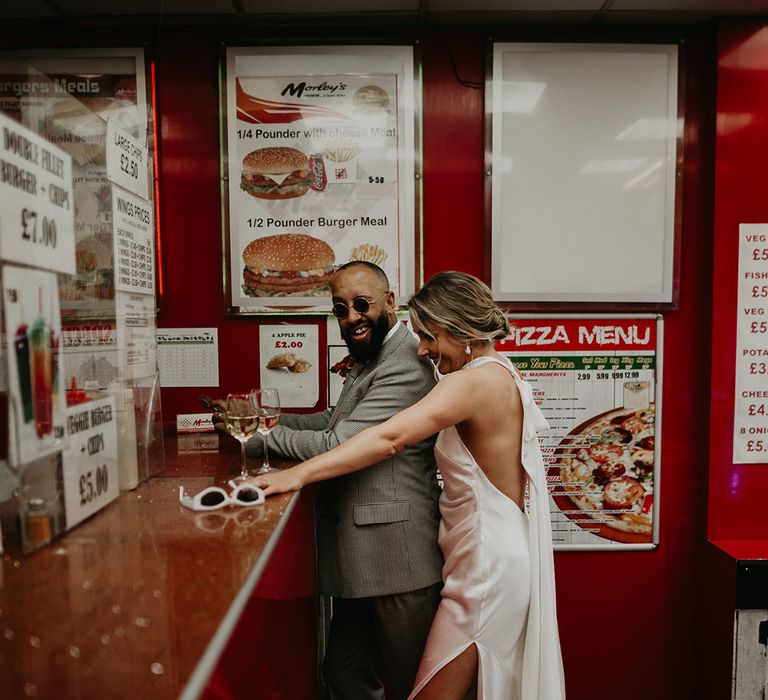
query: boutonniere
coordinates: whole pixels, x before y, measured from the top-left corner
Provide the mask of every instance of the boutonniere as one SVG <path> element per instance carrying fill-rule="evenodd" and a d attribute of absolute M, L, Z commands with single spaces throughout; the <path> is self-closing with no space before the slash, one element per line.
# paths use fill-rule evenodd
<path fill-rule="evenodd" d="M 339 374 L 345 380 L 349 372 L 349 371 L 356 362 L 352 355 L 348 354 L 330 368 L 330 372 Z"/>

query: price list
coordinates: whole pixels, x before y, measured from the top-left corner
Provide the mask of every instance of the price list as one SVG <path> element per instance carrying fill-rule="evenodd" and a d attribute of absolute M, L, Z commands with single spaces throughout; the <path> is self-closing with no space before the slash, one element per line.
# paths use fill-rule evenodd
<path fill-rule="evenodd" d="M 149 200 L 148 177 L 148 151 L 146 143 L 142 144 L 129 133 L 116 125 L 114 119 L 110 119 L 107 126 L 107 142 L 106 155 L 107 175 L 109 180 L 145 200 Z"/>
<path fill-rule="evenodd" d="M 768 463 L 768 224 L 741 224 L 739 235 L 739 256 L 737 318 L 736 362 L 733 458 L 734 463 Z"/>
<path fill-rule="evenodd" d="M 0 227 L 0 256 L 3 260 L 71 274 L 75 272 L 74 205 L 71 157 L 63 151 L 0 113 Z"/>
<path fill-rule="evenodd" d="M 118 496 L 117 439 L 115 404 L 114 397 L 102 399 L 67 408 L 66 426 L 67 440 L 63 454 L 63 481 L 67 530 L 97 511 Z"/>
<path fill-rule="evenodd" d="M 152 240 L 154 227 L 152 209 L 146 202 L 115 186 L 113 194 L 113 206 L 115 270 L 115 288 L 121 291 L 150 294 L 154 293 L 154 258 Z"/>

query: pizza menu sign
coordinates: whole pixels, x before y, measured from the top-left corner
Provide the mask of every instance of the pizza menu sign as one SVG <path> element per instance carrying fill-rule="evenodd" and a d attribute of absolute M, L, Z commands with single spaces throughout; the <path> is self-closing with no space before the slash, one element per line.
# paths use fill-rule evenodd
<path fill-rule="evenodd" d="M 330 305 L 330 279 L 335 267 L 352 260 L 365 260 L 381 266 L 387 273 L 398 298 L 412 293 L 415 280 L 415 197 L 413 103 L 413 47 L 370 47 L 292 47 L 232 48 L 227 50 L 227 103 L 228 197 L 231 306 L 243 312 L 284 311 L 326 311 Z"/>
<path fill-rule="evenodd" d="M 534 397 L 549 422 L 550 429 L 540 434 L 549 488 L 554 547 L 560 549 L 649 548 L 657 544 L 657 522 L 660 404 L 658 395 L 660 354 L 661 319 L 656 317 L 597 317 L 585 318 L 548 316 L 543 318 L 511 318 L 511 336 L 497 344 L 497 349 L 511 360 L 533 388 Z"/>

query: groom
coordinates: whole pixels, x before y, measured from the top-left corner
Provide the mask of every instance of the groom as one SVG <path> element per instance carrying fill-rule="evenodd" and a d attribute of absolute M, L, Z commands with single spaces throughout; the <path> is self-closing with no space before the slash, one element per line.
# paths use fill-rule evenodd
<path fill-rule="evenodd" d="M 315 484 L 320 593 L 333 597 L 333 611 L 323 672 L 331 700 L 364 700 L 385 698 L 377 670 L 383 666 L 387 688 L 386 700 L 405 700 L 410 693 L 427 636 L 440 597 L 442 556 L 437 543 L 439 490 L 436 480 L 433 452 L 434 438 L 430 438 L 364 470 Z M 285 414 L 270 435 L 268 448 L 288 458 L 305 460 L 333 448 L 369 426 L 376 425 L 421 399 L 434 386 L 433 369 L 416 355 L 417 342 L 397 318 L 395 300 L 385 273 L 378 266 L 354 260 L 338 269 L 331 282 L 333 311 L 354 363 L 350 369 L 335 409 L 309 415 Z"/>

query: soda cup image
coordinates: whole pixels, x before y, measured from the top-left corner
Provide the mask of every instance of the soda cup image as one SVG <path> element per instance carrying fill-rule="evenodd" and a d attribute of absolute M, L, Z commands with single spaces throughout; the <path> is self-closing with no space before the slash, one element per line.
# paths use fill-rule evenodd
<path fill-rule="evenodd" d="M 32 394 L 32 384 L 30 368 L 30 356 L 28 327 L 26 324 L 22 324 L 17 327 L 14 339 L 14 347 L 17 369 L 23 421 L 25 424 L 31 422 L 34 417 L 34 410 Z"/>
<path fill-rule="evenodd" d="M 50 330 L 43 317 L 38 317 L 33 324 L 29 333 L 29 340 L 32 374 L 32 393 L 36 435 L 40 438 L 51 433 L 53 429 L 52 373 L 53 369 L 50 336 Z"/>
<path fill-rule="evenodd" d="M 51 368 L 51 379 L 52 395 L 54 396 L 58 395 L 59 389 L 59 340 L 58 336 L 53 328 L 51 328 L 50 333 Z"/>

